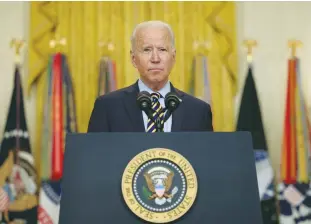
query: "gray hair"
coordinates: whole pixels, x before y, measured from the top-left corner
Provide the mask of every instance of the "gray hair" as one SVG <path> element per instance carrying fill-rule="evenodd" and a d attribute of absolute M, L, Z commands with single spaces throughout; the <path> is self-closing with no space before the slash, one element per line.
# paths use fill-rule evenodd
<path fill-rule="evenodd" d="M 148 21 L 137 24 L 133 31 L 131 37 L 131 50 L 135 50 L 134 49 L 136 38 L 136 34 L 137 30 L 141 28 L 153 26 L 153 27 L 157 26 L 158 27 L 162 27 L 166 28 L 169 32 L 171 39 L 171 45 L 174 49 L 175 47 L 174 33 L 170 25 L 166 23 L 161 21 L 156 21 L 157 20 L 153 21 Z"/>

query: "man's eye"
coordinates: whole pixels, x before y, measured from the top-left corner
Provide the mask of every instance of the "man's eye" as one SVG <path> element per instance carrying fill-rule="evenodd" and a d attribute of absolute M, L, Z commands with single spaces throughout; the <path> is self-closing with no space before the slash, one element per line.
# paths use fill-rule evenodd
<path fill-rule="evenodd" d="M 164 48 L 161 48 L 160 51 L 168 51 Z"/>
<path fill-rule="evenodd" d="M 145 47 L 144 52 L 149 52 L 150 50 L 150 48 L 146 48 Z"/>

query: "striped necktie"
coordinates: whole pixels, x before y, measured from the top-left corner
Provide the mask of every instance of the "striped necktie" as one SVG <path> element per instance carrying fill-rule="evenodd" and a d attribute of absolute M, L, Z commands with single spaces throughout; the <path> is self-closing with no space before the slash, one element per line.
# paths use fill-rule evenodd
<path fill-rule="evenodd" d="M 164 111 L 162 109 L 161 105 L 159 101 L 159 98 L 162 98 L 161 94 L 156 92 L 151 94 L 152 100 L 152 109 L 155 111 L 152 116 L 153 116 L 154 120 L 156 120 L 159 116 L 161 120 L 161 121 L 162 125 L 164 121 L 163 120 Z M 148 121 L 147 128 L 147 132 L 149 133 L 153 133 L 157 131 L 155 123 L 149 118 Z"/>

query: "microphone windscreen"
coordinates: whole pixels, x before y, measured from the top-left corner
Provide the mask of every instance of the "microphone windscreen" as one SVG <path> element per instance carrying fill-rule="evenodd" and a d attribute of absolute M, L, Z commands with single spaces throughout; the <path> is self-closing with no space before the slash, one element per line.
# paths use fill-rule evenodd
<path fill-rule="evenodd" d="M 139 107 L 139 108 L 143 110 L 148 108 L 151 107 L 152 102 L 151 95 L 149 92 L 145 91 L 141 91 L 141 93 L 140 91 L 137 97 L 137 103 Z"/>
<path fill-rule="evenodd" d="M 176 109 L 179 105 L 181 101 L 176 93 L 172 92 L 171 92 L 167 94 L 166 93 L 165 100 L 165 104 L 166 108 L 167 108 L 172 111 Z"/>

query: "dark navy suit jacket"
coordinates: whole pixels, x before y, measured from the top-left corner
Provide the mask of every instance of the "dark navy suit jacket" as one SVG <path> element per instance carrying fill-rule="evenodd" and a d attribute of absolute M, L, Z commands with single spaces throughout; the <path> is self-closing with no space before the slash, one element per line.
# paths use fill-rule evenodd
<path fill-rule="evenodd" d="M 88 132 L 145 132 L 142 112 L 139 108 L 136 102 L 136 99 L 139 92 L 138 84 L 137 82 L 130 86 L 104 95 L 97 98 L 94 105 L 89 122 L 88 128 Z M 182 100 L 178 108 L 172 113 L 172 125 L 171 132 L 209 131 L 213 131 L 212 120 L 212 112 L 209 104 L 177 89 L 171 84 L 171 91 L 176 93 Z"/>

